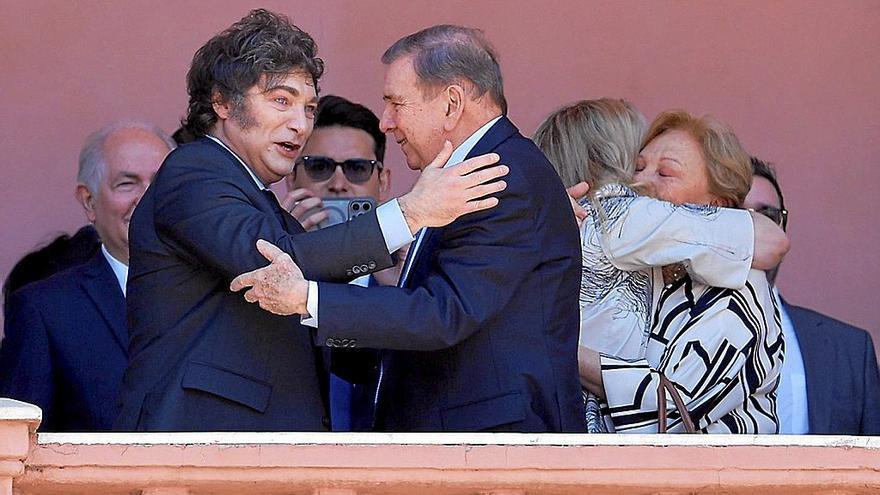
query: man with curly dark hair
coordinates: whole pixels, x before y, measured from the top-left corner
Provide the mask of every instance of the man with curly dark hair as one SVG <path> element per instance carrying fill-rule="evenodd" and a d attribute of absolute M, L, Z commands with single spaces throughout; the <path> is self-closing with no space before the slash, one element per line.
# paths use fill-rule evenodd
<path fill-rule="evenodd" d="M 209 41 L 196 52 L 187 79 L 190 106 L 182 127 L 194 140 L 169 155 L 130 221 L 131 261 L 128 283 L 128 314 L 130 325 L 130 359 L 123 383 L 122 406 L 116 429 L 159 431 L 222 430 L 231 431 L 327 429 L 325 387 L 320 381 L 321 358 L 299 318 L 273 316 L 228 290 L 232 277 L 267 263 L 254 248 L 257 239 L 269 240 L 294 258 L 313 280 L 344 281 L 392 265 L 390 253 L 411 241 L 419 228 L 446 224 L 463 214 L 495 206 L 497 199 L 485 197 L 504 188 L 503 181 L 481 184 L 505 174 L 505 166 L 468 173 L 497 161 L 497 156 L 478 158 L 453 169 L 442 169 L 449 153 L 440 157 L 408 194 L 346 224 L 309 233 L 279 205 L 269 186 L 292 172 L 295 161 L 312 130 L 319 80 L 324 70 L 313 39 L 284 16 L 258 8 Z"/>

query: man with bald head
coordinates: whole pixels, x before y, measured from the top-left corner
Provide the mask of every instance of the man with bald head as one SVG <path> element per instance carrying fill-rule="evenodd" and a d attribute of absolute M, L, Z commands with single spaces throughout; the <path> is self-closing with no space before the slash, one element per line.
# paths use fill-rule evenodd
<path fill-rule="evenodd" d="M 125 319 L 125 295 L 129 257 L 128 224 L 135 207 L 150 184 L 163 159 L 174 146 L 173 140 L 155 126 L 138 122 L 120 122 L 101 129 L 90 136 L 81 151 L 75 196 L 101 239 L 101 248 L 89 261 L 22 288 L 11 295 L 5 322 L 5 338 L 0 349 L 0 395 L 36 404 L 43 410 L 42 431 L 84 431 L 109 429 L 118 412 L 118 394 L 127 360 L 128 331 Z"/>

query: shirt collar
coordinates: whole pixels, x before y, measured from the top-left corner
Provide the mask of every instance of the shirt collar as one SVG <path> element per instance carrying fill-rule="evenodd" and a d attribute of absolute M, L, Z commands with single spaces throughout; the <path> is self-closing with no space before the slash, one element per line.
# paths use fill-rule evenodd
<path fill-rule="evenodd" d="M 128 267 L 126 264 L 112 256 L 102 242 L 101 249 L 102 253 L 110 266 L 115 276 L 124 296 L 126 296 L 126 284 L 128 272 Z"/>
<path fill-rule="evenodd" d="M 217 143 L 225 149 L 235 157 L 248 173 L 255 183 L 259 189 L 263 190 L 268 189 L 256 175 L 248 165 L 232 150 L 221 140 L 209 134 L 204 135 L 210 139 Z"/>
<path fill-rule="evenodd" d="M 465 159 L 479 141 L 488 131 L 493 125 L 501 119 L 500 115 L 485 124 L 473 133 L 455 149 L 444 167 L 455 165 L 465 160 Z"/>

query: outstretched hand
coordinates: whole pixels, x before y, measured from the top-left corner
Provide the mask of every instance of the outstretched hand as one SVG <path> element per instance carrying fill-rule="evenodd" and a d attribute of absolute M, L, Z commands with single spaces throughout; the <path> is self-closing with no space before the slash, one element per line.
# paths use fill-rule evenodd
<path fill-rule="evenodd" d="M 471 158 L 456 165 L 444 168 L 453 151 L 452 144 L 446 140 L 442 149 L 435 159 L 423 169 L 419 178 L 410 192 L 398 199 L 400 207 L 412 233 L 424 227 L 439 227 L 447 225 L 463 215 L 491 208 L 498 204 L 498 199 L 494 197 L 485 197 L 504 190 L 508 184 L 502 180 L 495 180 L 509 173 L 509 169 L 506 165 L 489 166 L 499 161 L 499 155 L 492 153 Z"/>
<path fill-rule="evenodd" d="M 308 284 L 300 269 L 287 253 L 267 241 L 261 239 L 256 242 L 257 250 L 270 262 L 268 266 L 239 275 L 230 283 L 230 290 L 234 292 L 249 288 L 244 294 L 245 301 L 252 303 L 258 303 L 262 309 L 278 315 L 308 314 L 307 308 Z"/>

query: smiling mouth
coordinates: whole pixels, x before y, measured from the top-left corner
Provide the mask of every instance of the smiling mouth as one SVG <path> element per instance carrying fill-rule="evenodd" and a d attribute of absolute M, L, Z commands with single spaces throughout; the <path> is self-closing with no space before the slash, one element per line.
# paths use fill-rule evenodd
<path fill-rule="evenodd" d="M 281 149 L 282 153 L 292 158 L 294 158 L 298 155 L 301 145 L 295 143 L 289 142 L 278 142 L 274 143 Z"/>

